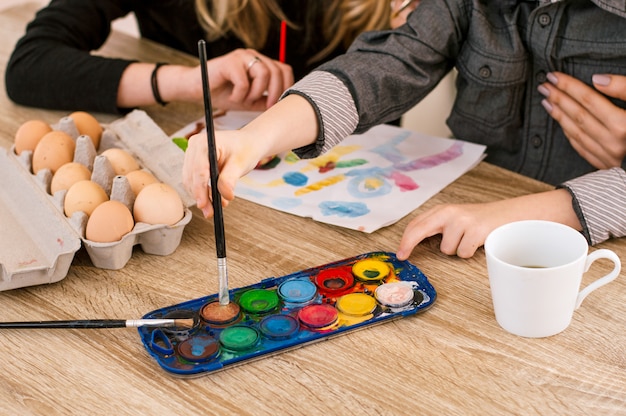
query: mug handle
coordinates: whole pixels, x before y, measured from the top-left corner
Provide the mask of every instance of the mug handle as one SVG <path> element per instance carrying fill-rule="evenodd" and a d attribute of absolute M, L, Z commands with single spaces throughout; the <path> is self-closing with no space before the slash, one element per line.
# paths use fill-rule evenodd
<path fill-rule="evenodd" d="M 588 255 L 585 265 L 585 272 L 587 272 L 594 261 L 601 258 L 607 258 L 613 261 L 615 265 L 613 271 L 603 277 L 596 280 L 588 285 L 582 290 L 579 292 L 574 309 L 578 309 L 587 295 L 596 289 L 614 280 L 619 275 L 621 268 L 621 262 L 617 254 L 610 250 L 606 249 L 599 249 Z"/>

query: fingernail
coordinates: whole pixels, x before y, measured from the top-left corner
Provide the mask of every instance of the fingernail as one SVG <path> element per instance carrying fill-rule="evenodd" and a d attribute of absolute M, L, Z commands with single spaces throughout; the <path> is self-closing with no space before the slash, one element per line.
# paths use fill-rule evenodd
<path fill-rule="evenodd" d="M 607 86 L 609 85 L 611 81 L 611 77 L 607 75 L 597 74 L 596 74 L 592 76 L 592 82 L 597 85 L 602 86 Z"/>
<path fill-rule="evenodd" d="M 546 77 L 548 80 L 550 82 L 555 85 L 558 83 L 558 78 L 551 72 L 547 74 Z"/>
<path fill-rule="evenodd" d="M 550 102 L 549 102 L 545 99 L 541 101 L 542 106 L 545 108 L 548 113 L 551 113 L 553 109 L 553 107 Z"/>
<path fill-rule="evenodd" d="M 548 88 L 547 88 L 543 85 L 539 85 L 538 88 L 537 88 L 540 93 L 546 97 L 548 97 L 550 94 L 550 92 Z"/>

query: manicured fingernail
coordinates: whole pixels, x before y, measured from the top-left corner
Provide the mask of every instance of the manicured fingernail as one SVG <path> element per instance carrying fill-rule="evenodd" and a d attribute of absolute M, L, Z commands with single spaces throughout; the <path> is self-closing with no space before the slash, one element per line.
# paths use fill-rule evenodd
<path fill-rule="evenodd" d="M 553 109 L 553 107 L 550 102 L 549 102 L 545 99 L 541 101 L 542 106 L 545 108 L 548 113 L 551 113 Z"/>
<path fill-rule="evenodd" d="M 546 77 L 552 84 L 556 85 L 558 82 L 558 78 L 552 73 L 548 73 L 546 76 Z"/>
<path fill-rule="evenodd" d="M 539 85 L 538 88 L 537 88 L 540 93 L 546 97 L 548 97 L 550 94 L 550 92 L 548 88 L 547 88 L 543 85 Z"/>
<path fill-rule="evenodd" d="M 592 80 L 594 84 L 601 86 L 607 86 L 609 85 L 611 81 L 611 77 L 607 75 L 597 74 L 596 74 L 592 76 Z"/>

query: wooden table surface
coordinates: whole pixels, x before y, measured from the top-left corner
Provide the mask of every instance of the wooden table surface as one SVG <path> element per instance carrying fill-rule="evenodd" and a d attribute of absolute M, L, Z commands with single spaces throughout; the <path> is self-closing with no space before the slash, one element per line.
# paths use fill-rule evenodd
<path fill-rule="evenodd" d="M 559 335 L 543 339 L 525 339 L 502 331 L 494 319 L 483 249 L 469 260 L 443 255 L 439 250 L 440 237 L 433 237 L 419 246 L 409 260 L 423 271 L 439 294 L 434 306 L 422 314 L 364 329 L 226 370 L 192 379 L 181 379 L 164 372 L 146 352 L 135 329 L 67 330 L 6 330 L 0 333 L 0 350 L 4 358 L 0 375 L 0 413 L 25 415 L 112 414 L 235 414 L 239 415 L 326 414 L 408 415 L 412 414 L 626 414 L 626 280 L 622 274 L 616 281 L 591 294 L 574 316 L 571 326 Z M 153 310 L 217 292 L 212 222 L 201 217 L 196 209 L 176 252 L 168 256 L 147 255 L 137 248 L 128 264 L 120 270 L 95 269 L 84 250 L 78 251 L 66 278 L 57 283 L 0 292 L 3 321 L 96 318 L 136 319 Z M 285 275 L 299 270 L 377 250 L 394 251 L 412 214 L 395 224 L 369 235 L 286 214 L 238 199 L 224 211 L 231 288 L 253 284 L 266 277 Z M 545 184 L 482 163 L 417 209 L 416 213 L 443 202 L 482 202 L 549 189 Z M 101 53 L 156 61 L 195 62 L 195 58 L 116 33 Z M 37 117 L 52 123 L 68 113 L 21 107 L 9 101 L 3 87 L 0 92 L 0 144 L 8 149 L 20 123 Z M 20 6 L 0 13 L 0 67 L 3 72 L 10 52 L 34 13 L 34 7 Z M 169 134 L 203 115 L 200 105 L 172 105 L 144 109 Z M 583 285 L 609 271 L 611 263 L 598 262 L 584 277 Z M 626 241 L 620 239 L 601 244 L 626 258 Z M 94 114 L 104 124 L 117 116 Z"/>

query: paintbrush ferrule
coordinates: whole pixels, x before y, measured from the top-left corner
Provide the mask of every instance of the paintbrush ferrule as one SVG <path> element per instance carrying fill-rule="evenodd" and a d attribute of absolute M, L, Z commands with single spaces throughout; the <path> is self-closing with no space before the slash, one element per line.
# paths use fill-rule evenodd
<path fill-rule="evenodd" d="M 229 301 L 228 280 L 227 260 L 224 256 L 223 258 L 217 258 L 218 272 L 219 292 L 218 297 L 220 305 L 228 305 L 230 300 Z"/>
<path fill-rule="evenodd" d="M 148 326 L 169 327 L 176 325 L 175 319 L 139 319 L 135 320 L 126 320 L 126 327 L 135 327 Z"/>

